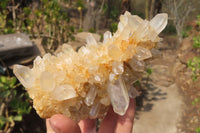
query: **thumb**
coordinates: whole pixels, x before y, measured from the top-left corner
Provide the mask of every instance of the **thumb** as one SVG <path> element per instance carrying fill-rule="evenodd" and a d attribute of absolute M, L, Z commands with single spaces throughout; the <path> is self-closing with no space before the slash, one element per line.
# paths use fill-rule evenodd
<path fill-rule="evenodd" d="M 69 118 L 63 115 L 59 114 L 52 116 L 47 122 L 47 133 L 52 133 L 51 130 L 51 129 L 56 133 L 81 133 L 80 129 L 77 123 L 72 120 Z M 49 125 L 51 126 L 48 126 Z"/>

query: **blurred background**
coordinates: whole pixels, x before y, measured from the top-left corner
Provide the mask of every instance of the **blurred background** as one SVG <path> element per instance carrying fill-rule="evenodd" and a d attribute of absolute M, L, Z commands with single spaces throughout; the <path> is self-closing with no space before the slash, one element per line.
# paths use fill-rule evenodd
<path fill-rule="evenodd" d="M 102 41 L 104 32 L 108 30 L 114 33 L 117 29 L 120 15 L 127 11 L 144 19 L 151 20 L 156 14 L 164 12 L 169 14 L 168 25 L 160 35 L 163 39 L 162 43 L 159 43 L 156 51 L 154 51 L 155 56 L 146 62 L 146 70 L 142 79 L 135 83 L 141 95 L 136 98 L 137 102 L 137 110 L 133 132 L 136 133 L 162 133 L 200 133 L 200 34 L 200 0 L 1 0 L 0 3 L 0 133 L 42 133 L 46 132 L 45 121 L 38 116 L 32 106 L 32 102 L 24 88 L 17 80 L 13 74 L 12 69 L 14 64 L 22 64 L 32 67 L 33 60 L 38 55 L 42 56 L 46 53 L 57 54 L 60 50 L 62 44 L 67 43 L 71 45 L 76 50 L 85 44 L 85 40 L 88 33 L 92 33 L 97 41 Z"/>

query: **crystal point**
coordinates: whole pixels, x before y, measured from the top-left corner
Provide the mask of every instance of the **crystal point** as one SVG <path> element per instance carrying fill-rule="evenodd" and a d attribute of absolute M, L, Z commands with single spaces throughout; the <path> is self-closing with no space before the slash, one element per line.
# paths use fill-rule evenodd
<path fill-rule="evenodd" d="M 89 34 L 87 38 L 86 39 L 87 44 L 92 45 L 97 45 L 97 43 L 95 39 L 92 34 Z"/>
<path fill-rule="evenodd" d="M 89 92 L 87 94 L 85 99 L 85 103 L 89 106 L 91 106 L 93 103 L 97 93 L 96 88 L 95 86 L 91 86 Z"/>
<path fill-rule="evenodd" d="M 132 59 L 128 61 L 128 63 L 131 67 L 132 69 L 136 71 L 140 71 L 143 72 L 145 68 L 145 62 L 142 60 L 140 61 L 133 57 Z"/>
<path fill-rule="evenodd" d="M 131 86 L 128 92 L 128 94 L 130 98 L 134 98 L 140 95 L 139 94 L 139 93 L 135 87 Z"/>
<path fill-rule="evenodd" d="M 27 88 L 31 88 L 33 85 L 35 78 L 33 77 L 33 73 L 31 69 L 27 67 L 20 65 L 15 65 L 13 71 L 16 76 L 20 82 L 21 82 L 23 86 Z"/>
<path fill-rule="evenodd" d="M 150 51 L 150 50 L 147 49 L 143 47 L 139 46 L 134 49 L 136 49 L 136 53 L 135 56 L 139 61 L 153 57 L 152 56 L 152 55 Z"/>
<path fill-rule="evenodd" d="M 129 103 L 129 98 L 128 94 L 127 89 L 122 80 L 122 78 L 120 75 L 119 78 L 116 80 L 114 84 L 112 83 L 108 83 L 107 89 L 114 111 L 115 112 L 121 115 L 124 115 L 128 107 Z"/>
<path fill-rule="evenodd" d="M 158 35 L 165 27 L 166 27 L 168 19 L 168 15 L 166 13 L 162 13 L 157 15 L 150 21 L 150 24 L 155 30 Z"/>
<path fill-rule="evenodd" d="M 104 38 L 103 43 L 106 43 L 111 37 L 112 39 L 112 33 L 110 31 L 106 31 L 104 34 Z"/>
<path fill-rule="evenodd" d="M 92 119 L 93 119 L 97 118 L 100 108 L 100 103 L 96 103 L 98 104 L 93 105 L 90 110 L 89 114 L 89 118 Z"/>
<path fill-rule="evenodd" d="M 116 61 L 112 63 L 112 70 L 114 74 L 119 75 L 123 73 L 124 71 L 124 69 L 123 62 Z"/>

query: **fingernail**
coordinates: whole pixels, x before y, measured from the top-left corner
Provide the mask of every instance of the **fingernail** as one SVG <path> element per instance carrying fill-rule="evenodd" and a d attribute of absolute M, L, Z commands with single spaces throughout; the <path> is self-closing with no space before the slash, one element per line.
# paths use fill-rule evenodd
<path fill-rule="evenodd" d="M 54 126 L 53 121 L 52 123 L 50 118 L 49 123 L 49 124 L 54 132 L 57 133 L 61 133 L 61 131 L 57 128 Z"/>

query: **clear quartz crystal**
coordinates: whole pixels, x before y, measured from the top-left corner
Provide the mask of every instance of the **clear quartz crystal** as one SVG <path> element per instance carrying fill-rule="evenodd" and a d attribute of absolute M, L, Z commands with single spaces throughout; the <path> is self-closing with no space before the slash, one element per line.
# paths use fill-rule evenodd
<path fill-rule="evenodd" d="M 19 65 L 15 65 L 13 69 L 14 74 L 15 74 L 18 79 L 22 84 L 22 85 L 28 89 L 30 89 L 32 87 L 35 80 L 34 75 L 33 77 L 33 73 L 31 69 L 25 66 Z"/>
<path fill-rule="evenodd" d="M 71 45 L 67 44 L 63 44 L 62 49 L 64 53 L 73 53 L 74 51 Z"/>
<path fill-rule="evenodd" d="M 115 81 L 116 75 L 114 73 L 110 73 L 109 76 L 109 81 L 113 83 Z"/>
<path fill-rule="evenodd" d="M 85 47 L 84 46 L 80 48 L 79 51 L 79 55 L 81 56 L 85 56 L 89 54 L 90 54 L 91 51 Z"/>
<path fill-rule="evenodd" d="M 112 39 L 112 33 L 110 31 L 106 31 L 104 34 L 104 38 L 103 43 L 106 43 L 111 37 Z"/>
<path fill-rule="evenodd" d="M 137 60 L 134 56 L 132 59 L 128 61 L 128 63 L 131 67 L 132 69 L 136 71 L 140 71 L 143 72 L 145 68 L 145 63 L 142 59 L 141 61 Z"/>
<path fill-rule="evenodd" d="M 93 119 L 97 118 L 100 108 L 101 103 L 100 105 L 100 103 L 97 103 L 91 107 L 89 114 L 89 118 L 92 119 Z"/>
<path fill-rule="evenodd" d="M 108 54 L 110 58 L 117 60 L 119 60 L 122 54 L 121 50 L 116 46 L 116 45 L 112 44 L 108 46 Z"/>
<path fill-rule="evenodd" d="M 128 19 L 129 19 L 128 24 L 130 28 L 132 31 L 133 32 L 135 32 L 139 26 L 143 21 L 141 18 L 135 15 L 131 16 L 129 16 Z"/>
<path fill-rule="evenodd" d="M 158 35 L 165 27 L 166 27 L 168 19 L 168 15 L 166 13 L 162 13 L 157 15 L 150 21 L 150 24 L 155 30 Z"/>
<path fill-rule="evenodd" d="M 100 76 L 100 75 L 95 74 L 94 76 L 94 80 L 97 82 L 101 82 L 102 80 Z"/>
<path fill-rule="evenodd" d="M 110 105 L 110 100 L 108 96 L 101 98 L 100 103 L 106 106 Z"/>
<path fill-rule="evenodd" d="M 34 61 L 33 63 L 34 65 L 34 69 L 36 69 L 36 71 L 34 72 L 39 73 L 45 70 L 45 65 L 41 57 L 39 56 L 37 56 Z"/>
<path fill-rule="evenodd" d="M 55 87 L 56 83 L 55 82 L 54 75 L 46 71 L 45 71 L 41 73 L 40 78 L 40 86 L 42 90 L 43 88 L 43 90 L 48 92 L 52 91 Z"/>
<path fill-rule="evenodd" d="M 53 92 L 51 92 L 52 98 L 53 98 L 58 101 L 61 101 L 77 97 L 75 89 L 70 85 L 66 84 L 62 85 L 61 85 L 55 88 Z"/>
<path fill-rule="evenodd" d="M 114 110 L 117 114 L 124 115 L 128 107 L 129 103 L 129 98 L 127 89 L 123 81 L 121 76 L 119 76 L 119 77 L 115 82 L 114 84 L 110 82 L 108 84 L 107 89 L 109 96 L 111 100 L 112 105 Z"/>
<path fill-rule="evenodd" d="M 125 65 L 125 69 L 123 70 L 125 70 L 123 74 L 122 75 L 123 81 L 124 79 L 125 85 L 127 86 L 128 90 L 132 84 L 138 80 L 139 80 L 140 76 L 141 78 L 142 73 L 140 72 L 133 71 L 129 66 Z"/>
<path fill-rule="evenodd" d="M 150 51 L 150 50 L 140 46 L 138 46 L 134 49 L 136 49 L 136 53 L 135 56 L 139 61 L 153 57 L 152 56 L 152 55 Z"/>
<path fill-rule="evenodd" d="M 140 95 L 139 94 L 139 93 L 135 87 L 131 86 L 128 91 L 128 94 L 130 98 L 134 98 Z"/>
<path fill-rule="evenodd" d="M 86 43 L 89 45 L 97 45 L 97 43 L 95 39 L 92 34 L 89 34 L 86 39 Z"/>
<path fill-rule="evenodd" d="M 118 32 L 121 32 L 124 28 L 124 26 L 122 22 L 119 22 L 118 25 Z"/>
<path fill-rule="evenodd" d="M 86 105 L 91 106 L 93 103 L 97 93 L 97 89 L 96 91 L 97 88 L 93 85 L 91 85 L 90 89 L 85 98 L 85 101 Z"/>
<path fill-rule="evenodd" d="M 124 71 L 124 69 L 123 62 L 116 61 L 112 63 L 112 71 L 114 74 L 119 75 L 123 73 Z"/>
<path fill-rule="evenodd" d="M 146 20 L 144 21 L 140 24 L 135 32 L 135 35 L 137 39 L 142 39 L 147 35 L 149 31 L 148 32 L 149 26 L 149 21 Z"/>

